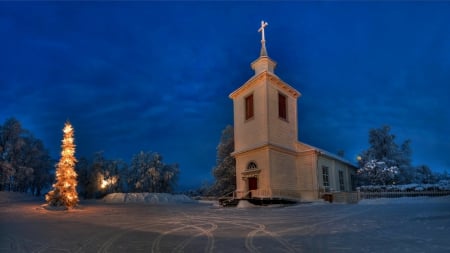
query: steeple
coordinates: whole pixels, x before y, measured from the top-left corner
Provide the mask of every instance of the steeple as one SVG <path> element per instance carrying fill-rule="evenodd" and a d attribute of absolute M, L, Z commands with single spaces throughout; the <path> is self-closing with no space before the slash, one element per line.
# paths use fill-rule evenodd
<path fill-rule="evenodd" d="M 262 35 L 261 46 L 260 57 L 266 57 L 268 56 L 265 44 L 265 35 L 264 28 L 269 25 L 268 24 L 267 22 L 261 21 L 261 26 L 258 31 L 259 33 L 260 31 Z"/>
<path fill-rule="evenodd" d="M 266 46 L 265 43 L 265 29 L 268 25 L 268 23 L 263 21 L 261 21 L 261 26 L 258 31 L 259 33 L 260 31 L 262 36 L 261 43 L 260 57 L 251 63 L 251 68 L 255 71 L 255 75 L 257 75 L 265 71 L 269 72 L 273 74 L 277 63 L 268 57 Z"/>
<path fill-rule="evenodd" d="M 265 45 L 265 41 L 261 41 L 262 44 L 260 52 L 260 57 L 268 57 L 267 50 Z"/>

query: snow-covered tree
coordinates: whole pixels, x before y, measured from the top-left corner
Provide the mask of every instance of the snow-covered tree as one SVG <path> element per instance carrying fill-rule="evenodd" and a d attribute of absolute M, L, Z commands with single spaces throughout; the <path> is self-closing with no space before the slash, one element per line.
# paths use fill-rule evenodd
<path fill-rule="evenodd" d="M 219 196 L 230 192 L 236 190 L 236 163 L 235 158 L 230 155 L 234 150 L 234 130 L 232 126 L 228 125 L 222 132 L 221 138 L 220 142 L 217 147 L 216 165 L 213 169 L 213 174 L 215 178 L 215 182 L 211 189 L 211 193 Z"/>
<path fill-rule="evenodd" d="M 17 180 L 15 178 L 17 175 L 17 171 L 21 165 L 19 161 L 19 157 L 22 149 L 25 144 L 23 137 L 25 131 L 18 120 L 13 118 L 9 118 L 11 119 L 6 120 L 4 124 L 0 129 L 0 190 L 15 191 L 15 184 L 17 184 Z"/>
<path fill-rule="evenodd" d="M 177 164 L 169 165 L 164 164 L 162 156 L 155 152 L 145 152 L 141 151 L 141 152 L 133 156 L 129 169 L 127 181 L 128 181 L 128 190 L 136 192 L 172 192 L 177 182 L 179 171 Z"/>
<path fill-rule="evenodd" d="M 50 206 L 64 206 L 68 208 L 74 207 L 79 203 L 78 196 L 76 189 L 77 185 L 77 175 L 75 171 L 75 165 L 77 161 L 75 157 L 74 130 L 72 126 L 69 122 L 66 122 L 63 131 L 64 135 L 61 146 L 62 150 L 61 153 L 61 157 L 57 165 L 56 174 L 56 182 L 53 186 L 53 190 L 50 191 L 46 196 L 46 200 Z"/>
<path fill-rule="evenodd" d="M 27 130 L 23 128 L 17 119 L 11 118 L 5 121 L 4 125 L 0 125 L 0 190 L 27 192 L 31 192 L 36 195 L 40 195 L 40 190 L 50 184 L 50 179 L 51 159 L 49 153 L 45 148 L 41 140 L 36 138 Z"/>
<path fill-rule="evenodd" d="M 415 170 L 414 181 L 414 183 L 427 184 L 435 183 L 436 181 L 436 179 L 431 170 L 428 166 L 424 165 L 420 165 L 422 166 L 418 166 Z"/>
<path fill-rule="evenodd" d="M 177 184 L 179 172 L 179 168 L 178 164 L 174 164 L 170 165 L 164 165 L 162 169 L 161 176 L 161 188 L 163 192 L 167 192 L 170 193 L 174 192 L 176 184 Z"/>
<path fill-rule="evenodd" d="M 151 154 L 146 152 L 142 151 L 132 157 L 131 163 L 129 167 L 128 182 L 130 191 L 135 192 L 141 192 L 150 191 L 146 173 L 150 168 Z"/>
<path fill-rule="evenodd" d="M 435 179 L 436 182 L 443 181 L 443 180 L 448 181 L 450 181 L 450 173 L 446 172 L 448 171 L 446 170 L 440 173 L 436 173 L 433 175 Z"/>
<path fill-rule="evenodd" d="M 52 161 L 50 156 L 48 150 L 46 150 L 41 140 L 35 138 L 30 134 L 24 138 L 25 144 L 22 149 L 21 154 L 21 162 L 25 168 L 24 172 L 25 176 L 21 176 L 23 179 L 21 184 L 25 186 L 24 191 L 30 190 L 34 195 L 39 196 L 41 195 L 41 190 L 45 187 L 49 186 L 51 182 L 50 171 L 52 168 Z"/>
<path fill-rule="evenodd" d="M 107 160 L 105 164 L 104 169 L 101 175 L 101 183 L 100 188 L 102 189 L 102 193 L 106 194 L 114 192 L 118 192 L 120 188 L 121 172 L 125 167 L 126 169 L 126 165 L 123 161 L 119 160 Z"/>
<path fill-rule="evenodd" d="M 76 169 L 78 176 L 78 189 L 79 195 L 85 198 L 100 198 L 109 193 L 126 191 L 126 188 L 122 184 L 123 179 L 126 179 L 127 164 L 121 160 L 112 160 L 104 158 L 103 152 L 97 152 L 94 156 L 93 161 L 91 161 L 86 158 L 80 158 L 76 165 Z"/>
<path fill-rule="evenodd" d="M 384 161 L 372 160 L 366 163 L 363 167 L 358 170 L 358 175 L 363 184 L 368 185 L 386 185 L 395 183 L 395 178 L 399 171 L 398 167 L 394 166 L 388 166 Z"/>
<path fill-rule="evenodd" d="M 371 129 L 369 133 L 369 149 L 361 153 L 358 160 L 359 161 L 360 169 L 358 174 L 361 183 L 375 182 L 394 183 L 410 183 L 413 178 L 413 168 L 411 165 L 411 154 L 410 141 L 408 140 L 404 142 L 399 146 L 395 141 L 395 135 L 391 134 L 389 126 L 384 126 L 378 129 Z M 395 171 L 394 176 L 396 177 L 391 180 L 386 180 L 392 175 L 390 171 Z M 381 178 L 373 178 L 378 176 Z M 389 175 L 385 175 L 386 172 Z"/>

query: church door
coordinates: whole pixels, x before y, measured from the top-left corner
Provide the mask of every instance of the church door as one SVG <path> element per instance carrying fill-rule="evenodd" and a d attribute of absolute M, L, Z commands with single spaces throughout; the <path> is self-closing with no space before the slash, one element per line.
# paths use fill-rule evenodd
<path fill-rule="evenodd" d="M 249 191 L 256 190 L 258 187 L 258 182 L 257 177 L 249 177 L 248 180 L 248 185 Z M 250 191 L 249 195 L 250 199 L 252 197 Z"/>

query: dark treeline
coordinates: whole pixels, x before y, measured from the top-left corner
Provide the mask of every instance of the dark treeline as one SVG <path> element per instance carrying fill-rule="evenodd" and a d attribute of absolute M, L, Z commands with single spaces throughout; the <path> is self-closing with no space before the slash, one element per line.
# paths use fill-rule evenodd
<path fill-rule="evenodd" d="M 391 127 L 386 125 L 379 128 L 374 128 L 369 131 L 369 148 L 361 153 L 359 157 L 359 161 L 358 179 L 360 185 L 380 185 L 409 184 L 413 183 L 418 184 L 433 184 L 443 180 L 448 180 L 448 176 L 446 172 L 441 174 L 435 173 L 426 165 L 422 165 L 416 166 L 412 165 L 412 150 L 410 146 L 411 141 L 407 140 L 399 144 L 396 141 L 396 136 L 390 132 Z"/>
<path fill-rule="evenodd" d="M 80 197 L 85 198 L 98 198 L 110 193 L 119 192 L 165 192 L 170 193 L 174 192 L 178 178 L 179 173 L 179 169 L 177 164 L 168 165 L 164 163 L 161 154 L 154 152 L 145 152 L 141 151 L 133 156 L 130 165 L 121 160 L 110 160 L 105 158 L 102 152 L 96 153 L 93 159 L 80 158 L 76 166 L 76 170 L 78 174 L 78 192 Z"/>
<path fill-rule="evenodd" d="M 113 160 L 105 158 L 101 152 L 95 154 L 92 159 L 84 158 L 78 158 L 76 169 L 78 176 L 78 192 L 81 198 L 97 198 L 113 192 L 174 192 L 177 183 L 180 167 L 176 164 L 165 164 L 161 155 L 155 152 L 140 152 L 133 156 L 129 165 L 121 160 Z M 0 191 L 7 191 L 26 192 L 38 196 L 44 195 L 54 181 L 55 165 L 57 161 L 52 158 L 41 140 L 37 139 L 27 130 L 23 128 L 17 119 L 12 118 L 7 120 L 0 127 Z"/>
<path fill-rule="evenodd" d="M 27 130 L 23 128 L 18 120 L 12 118 L 5 121 L 4 125 L 0 125 L 0 191 L 6 191 L 29 192 L 38 196 L 42 194 L 42 190 L 48 187 L 53 179 L 51 175 L 55 161 L 52 160 L 47 149 L 44 146 L 42 141 L 36 138 Z"/>

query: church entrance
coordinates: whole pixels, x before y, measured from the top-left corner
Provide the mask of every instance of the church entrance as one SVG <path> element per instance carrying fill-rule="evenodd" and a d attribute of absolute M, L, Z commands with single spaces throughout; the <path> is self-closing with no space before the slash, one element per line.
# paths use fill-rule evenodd
<path fill-rule="evenodd" d="M 255 190 L 258 188 L 258 182 L 257 177 L 249 177 L 248 180 L 248 185 L 249 195 L 250 199 L 252 196 L 252 192 L 250 191 Z"/>

